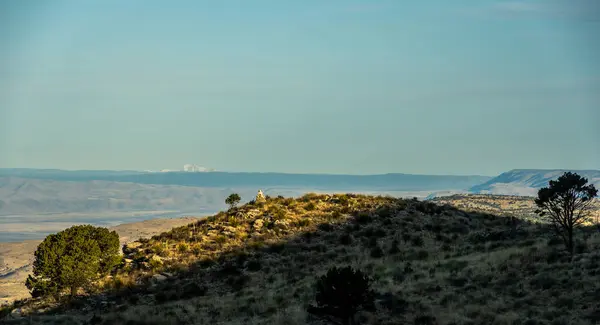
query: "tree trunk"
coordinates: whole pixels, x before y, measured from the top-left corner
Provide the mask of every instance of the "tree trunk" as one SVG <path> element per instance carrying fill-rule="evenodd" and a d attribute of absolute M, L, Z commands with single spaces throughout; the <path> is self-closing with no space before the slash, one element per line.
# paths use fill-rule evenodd
<path fill-rule="evenodd" d="M 71 293 L 71 297 L 75 297 L 77 293 L 77 289 L 79 289 L 75 286 L 71 286 L 71 290 L 70 288 Z"/>
<path fill-rule="evenodd" d="M 571 226 L 568 230 L 568 249 L 572 260 L 574 252 L 573 237 L 573 229 Z"/>

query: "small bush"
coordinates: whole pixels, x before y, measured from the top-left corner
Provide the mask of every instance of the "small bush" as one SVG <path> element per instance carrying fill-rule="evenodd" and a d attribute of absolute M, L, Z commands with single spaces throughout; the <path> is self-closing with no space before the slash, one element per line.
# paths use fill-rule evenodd
<path fill-rule="evenodd" d="M 246 266 L 249 271 L 259 271 L 262 267 L 262 266 L 259 260 L 255 259 L 251 259 L 253 260 L 249 260 Z"/>
<path fill-rule="evenodd" d="M 389 251 L 389 254 L 392 255 L 400 253 L 399 243 L 397 239 L 394 239 L 391 244 Z"/>
<path fill-rule="evenodd" d="M 179 245 L 178 243 L 177 249 L 179 253 L 185 253 L 189 251 L 189 245 L 185 243 L 180 243 Z"/>
<path fill-rule="evenodd" d="M 331 224 L 327 223 L 323 223 L 318 225 L 318 229 L 325 232 L 329 232 L 333 230 L 334 228 Z"/>
<path fill-rule="evenodd" d="M 370 252 L 370 256 L 374 258 L 380 258 L 384 256 L 384 253 L 381 247 L 377 246 L 376 246 L 372 248 Z"/>
<path fill-rule="evenodd" d="M 185 299 L 202 296 L 206 295 L 207 291 L 207 288 L 195 282 L 191 282 L 191 283 L 186 284 L 183 288 L 180 298 Z"/>
<path fill-rule="evenodd" d="M 563 242 L 561 238 L 556 236 L 554 236 L 549 239 L 548 240 L 547 244 L 548 246 L 552 246 L 561 245 Z"/>
<path fill-rule="evenodd" d="M 316 306 L 312 305 L 308 307 L 308 312 L 317 316 L 332 316 L 340 319 L 343 324 L 348 324 L 359 309 L 370 310 L 374 310 L 374 293 L 370 287 L 370 280 L 364 273 L 359 270 L 355 270 L 348 266 L 341 268 L 334 267 L 328 270 L 327 274 L 322 276 L 317 280 L 316 287 Z"/>
<path fill-rule="evenodd" d="M 162 268 L 162 262 L 160 260 L 156 259 L 150 259 L 149 263 L 148 261 L 149 268 L 153 270 L 158 270 L 161 266 Z"/>
<path fill-rule="evenodd" d="M 370 214 L 366 213 L 361 213 L 356 216 L 355 220 L 357 224 L 361 224 L 362 225 L 367 224 L 373 221 L 373 217 Z"/>
<path fill-rule="evenodd" d="M 306 218 L 302 218 L 302 219 L 293 222 L 293 224 L 297 227 L 306 227 L 310 225 L 311 223 L 310 219 Z"/>
<path fill-rule="evenodd" d="M 420 247 L 424 245 L 424 241 L 422 237 L 418 235 L 416 235 L 411 238 L 411 243 L 415 246 L 416 246 Z"/>
<path fill-rule="evenodd" d="M 192 248 L 192 253 L 197 256 L 201 254 L 202 252 L 202 247 L 198 245 L 194 245 Z"/>
<path fill-rule="evenodd" d="M 353 237 L 350 234 L 346 233 L 345 233 L 341 235 L 339 239 L 341 245 L 347 245 L 345 246 L 352 244 L 354 240 L 353 241 Z"/>

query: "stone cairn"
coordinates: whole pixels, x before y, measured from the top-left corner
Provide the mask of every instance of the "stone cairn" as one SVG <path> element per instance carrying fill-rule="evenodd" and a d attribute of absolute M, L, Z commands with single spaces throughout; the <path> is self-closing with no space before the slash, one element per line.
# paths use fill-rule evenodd
<path fill-rule="evenodd" d="M 266 199 L 262 191 L 263 190 L 259 190 L 256 196 L 255 201 L 257 203 L 261 202 L 265 202 L 266 200 Z"/>

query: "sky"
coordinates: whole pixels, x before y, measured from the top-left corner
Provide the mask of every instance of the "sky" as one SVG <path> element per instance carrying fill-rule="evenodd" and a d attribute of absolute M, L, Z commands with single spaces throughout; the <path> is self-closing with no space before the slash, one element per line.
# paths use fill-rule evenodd
<path fill-rule="evenodd" d="M 495 175 L 514 168 L 600 169 L 600 3 L 595 0 L 531 0 L 509 1 L 485 0 L 369 1 L 329 0 L 177 1 L 58 0 L 50 1 L 0 1 L 0 168 L 41 168 L 141 170 L 181 169 L 187 162 L 224 171 L 359 174 L 399 173 L 469 175 Z"/>

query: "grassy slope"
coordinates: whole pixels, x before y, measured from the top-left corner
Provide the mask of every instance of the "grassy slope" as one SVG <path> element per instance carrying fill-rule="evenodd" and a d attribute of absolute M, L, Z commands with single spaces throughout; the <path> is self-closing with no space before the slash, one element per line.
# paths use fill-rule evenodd
<path fill-rule="evenodd" d="M 378 293 L 376 312 L 359 314 L 362 324 L 592 324 L 600 319 L 600 236 L 590 230 L 572 265 L 543 225 L 522 222 L 513 231 L 506 218 L 473 212 L 467 213 L 451 207 L 390 198 L 352 195 L 308 195 L 298 199 L 272 199 L 262 206 L 250 205 L 200 221 L 193 226 L 176 228 L 141 244 L 128 253 L 138 261 L 124 269 L 106 285 L 122 287 L 118 292 L 106 292 L 81 300 L 74 306 L 10 323 L 43 323 L 88 324 L 95 312 L 94 324 L 318 324 L 306 314 L 305 308 L 314 298 L 313 281 L 331 266 L 352 265 L 367 272 L 374 280 L 374 287 Z M 156 284 L 141 278 L 150 276 L 151 271 L 140 270 L 154 254 L 160 255 L 164 265 L 154 264 L 158 271 L 163 269 L 177 274 Z"/>

